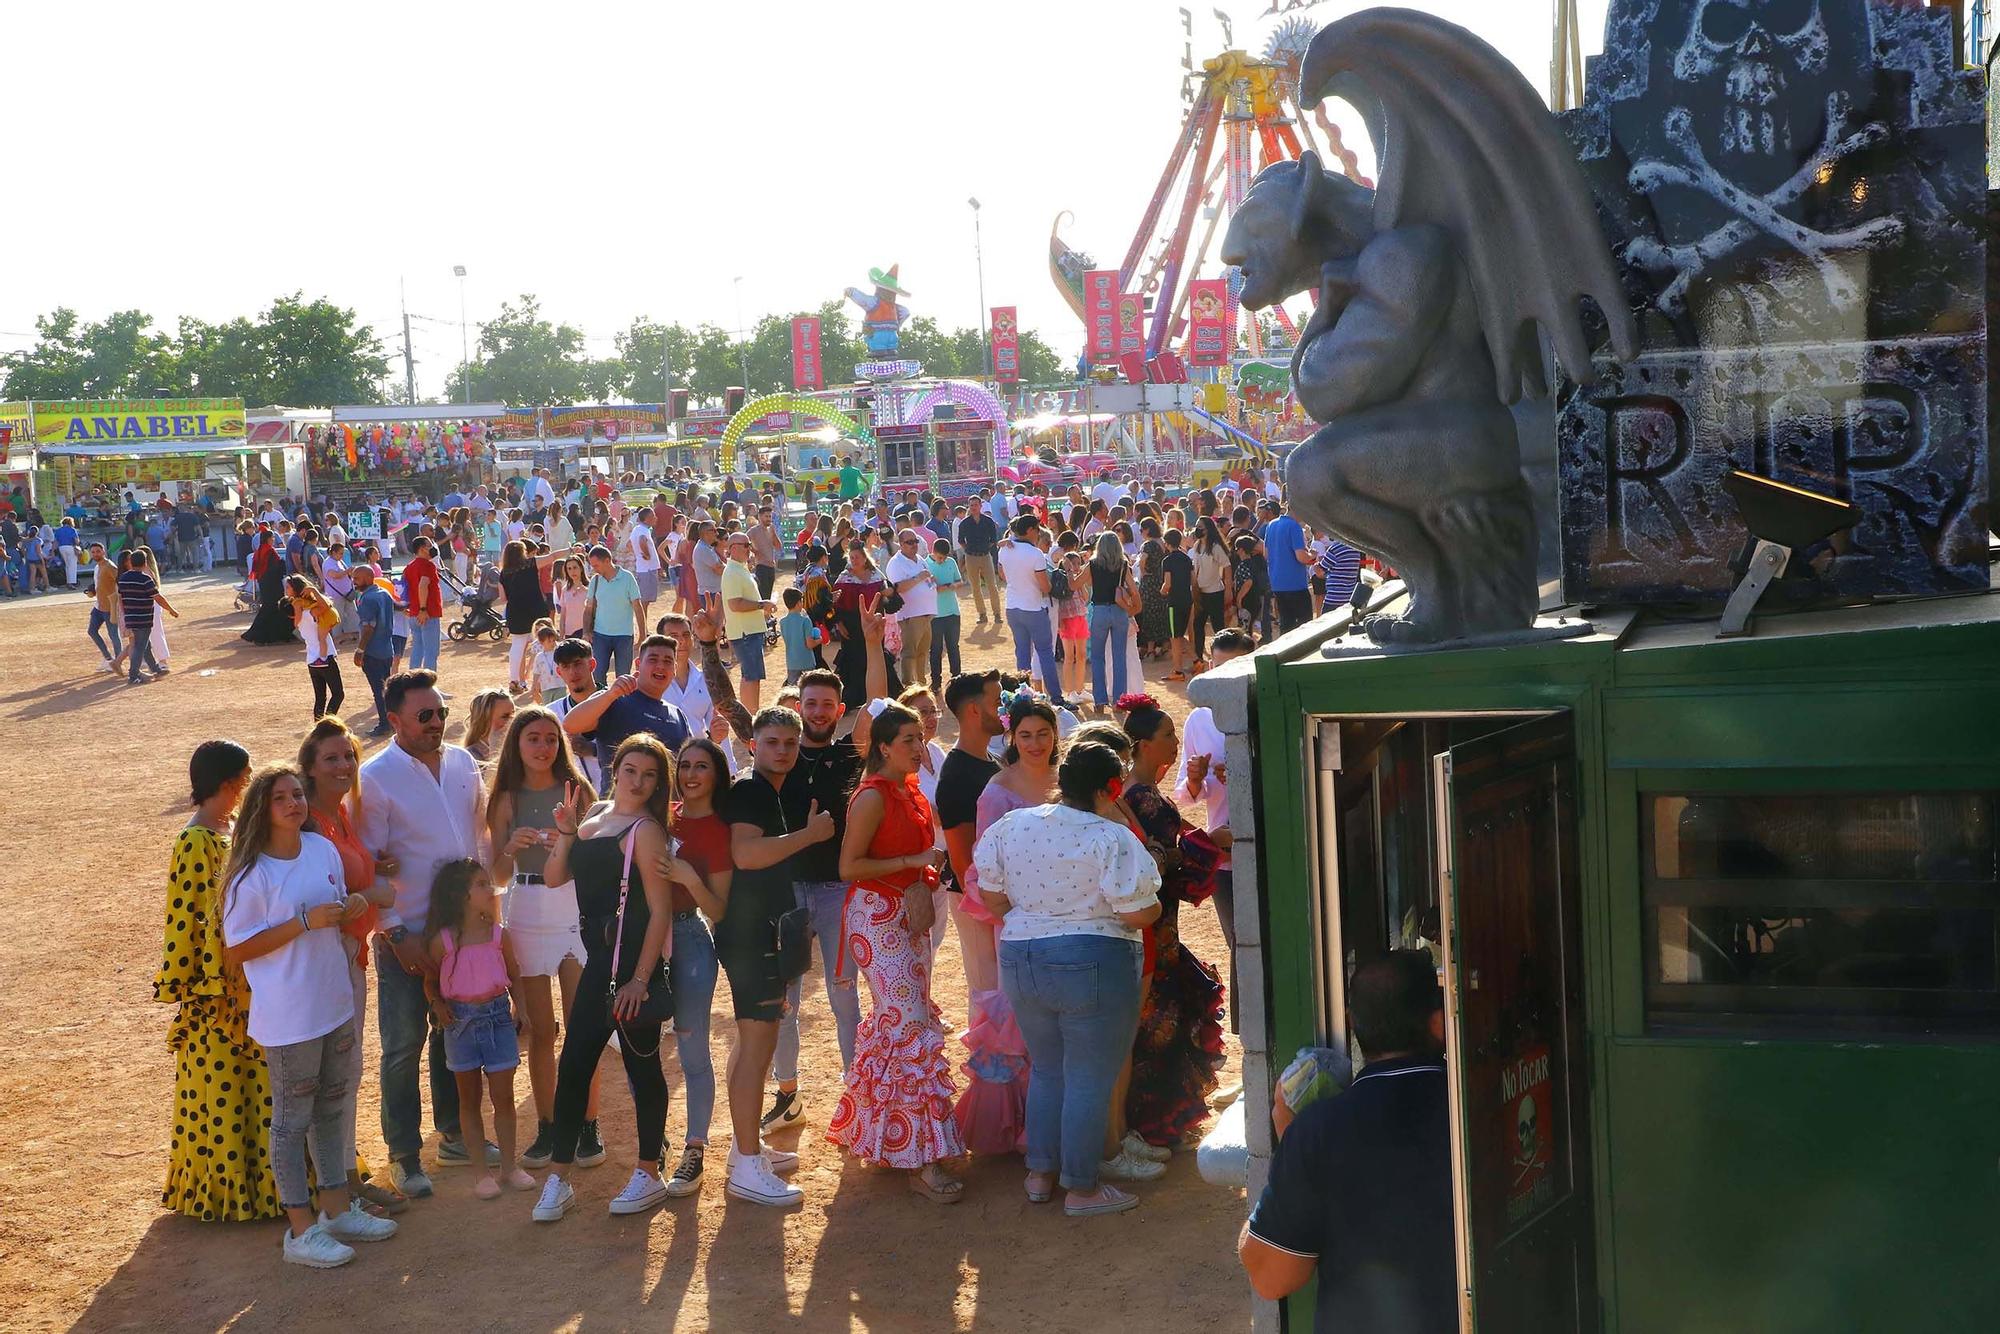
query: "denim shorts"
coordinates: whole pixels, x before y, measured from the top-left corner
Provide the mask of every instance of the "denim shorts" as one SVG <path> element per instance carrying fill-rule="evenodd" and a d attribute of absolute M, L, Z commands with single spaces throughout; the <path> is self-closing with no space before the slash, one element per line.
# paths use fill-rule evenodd
<path fill-rule="evenodd" d="M 765 680 L 765 634 L 760 632 L 735 638 L 733 642 L 742 681 L 747 682 Z"/>
<path fill-rule="evenodd" d="M 481 1071 L 495 1073 L 515 1069 L 520 1064 L 520 1050 L 509 998 L 504 994 L 482 1002 L 449 1001 L 454 1020 L 444 1033 L 448 1069 L 454 1073 Z"/>

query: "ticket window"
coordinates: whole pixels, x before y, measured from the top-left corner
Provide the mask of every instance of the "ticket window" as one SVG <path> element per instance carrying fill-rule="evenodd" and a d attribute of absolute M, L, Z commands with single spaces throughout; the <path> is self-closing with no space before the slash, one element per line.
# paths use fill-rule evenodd
<path fill-rule="evenodd" d="M 1857 1038 L 2000 1034 L 2000 837 L 1996 837 L 1996 793 L 1978 790 L 1777 793 L 1689 789 L 1641 792 L 1647 1031 L 1662 1034 L 1740 1034 L 1747 1037 Z"/>

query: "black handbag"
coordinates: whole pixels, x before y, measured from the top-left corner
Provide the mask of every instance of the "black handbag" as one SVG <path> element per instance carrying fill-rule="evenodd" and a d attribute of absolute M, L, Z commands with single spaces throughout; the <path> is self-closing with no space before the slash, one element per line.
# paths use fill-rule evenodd
<path fill-rule="evenodd" d="M 607 998 L 607 1012 L 611 1014 L 623 1044 L 643 1059 L 655 1055 L 664 1036 L 664 1029 L 652 1052 L 642 1051 L 635 1045 L 623 1026 L 627 1022 L 664 1024 L 673 1018 L 674 1003 L 669 966 L 672 936 L 669 929 L 666 947 L 647 980 L 646 993 L 637 1013 L 629 1021 L 615 1018 L 615 999 L 620 986 L 618 978 L 623 926 L 636 839 L 636 824 L 626 837 L 619 893 L 619 909 L 613 931 L 613 954 Z"/>
<path fill-rule="evenodd" d="M 781 913 L 774 924 L 774 935 L 779 981 L 787 985 L 803 975 L 810 967 L 811 932 L 808 910 L 802 906 Z"/>

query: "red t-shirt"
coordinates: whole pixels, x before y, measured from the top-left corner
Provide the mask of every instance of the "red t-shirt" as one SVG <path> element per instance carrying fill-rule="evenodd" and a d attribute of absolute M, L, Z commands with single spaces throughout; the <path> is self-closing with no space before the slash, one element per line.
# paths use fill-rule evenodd
<path fill-rule="evenodd" d="M 706 879 L 717 873 L 733 869 L 729 825 L 717 814 L 695 817 L 683 816 L 677 804 L 674 810 L 674 836 L 679 842 L 678 854 Z M 689 911 L 696 906 L 690 893 L 676 882 L 672 890 L 674 912 Z"/>
<path fill-rule="evenodd" d="M 412 612 L 422 612 L 433 617 L 441 617 L 443 611 L 441 585 L 437 566 L 426 556 L 415 556 L 406 565 L 402 575 L 405 605 Z M 418 603 L 418 582 L 421 578 L 425 583 L 425 594 L 423 603 Z"/>

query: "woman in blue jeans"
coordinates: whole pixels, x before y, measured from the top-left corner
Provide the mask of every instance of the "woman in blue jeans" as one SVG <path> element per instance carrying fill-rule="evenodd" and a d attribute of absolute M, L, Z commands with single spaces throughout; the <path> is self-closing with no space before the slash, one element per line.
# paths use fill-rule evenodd
<path fill-rule="evenodd" d="M 1093 702 L 1099 710 L 1106 710 L 1112 701 L 1127 693 L 1128 683 L 1128 643 L 1131 613 L 1137 608 L 1139 595 L 1136 581 L 1117 534 L 1108 529 L 1099 533 L 1088 567 L 1090 585 L 1089 624 L 1089 658 Z"/>
<path fill-rule="evenodd" d="M 982 835 L 974 855 L 981 900 L 1003 919 L 998 949 L 1002 988 L 1014 1008 L 1032 1061 L 1027 1107 L 1027 1194 L 1032 1203 L 1051 1200 L 1056 1183 L 1066 1189 L 1065 1214 L 1076 1217 L 1122 1212 L 1137 1206 L 1137 1198 L 1098 1180 L 1112 1090 L 1134 1040 L 1141 998 L 1142 928 L 1158 917 L 1160 876 L 1155 862 L 1116 811 L 1128 768 L 1117 753 L 1099 743 L 1073 745 L 1058 768 L 1059 802 L 1010 812 Z"/>

